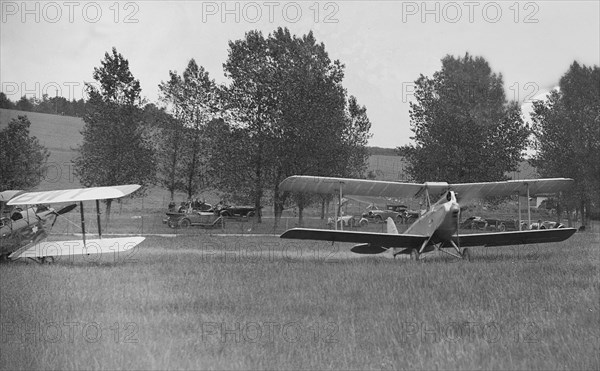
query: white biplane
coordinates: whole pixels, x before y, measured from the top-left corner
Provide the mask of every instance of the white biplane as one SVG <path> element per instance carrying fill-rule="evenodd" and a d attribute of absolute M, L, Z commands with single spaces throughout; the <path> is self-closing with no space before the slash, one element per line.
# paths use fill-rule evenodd
<path fill-rule="evenodd" d="M 343 195 L 385 197 L 425 197 L 427 209 L 404 233 L 399 234 L 393 221 L 388 218 L 388 233 L 377 233 L 353 231 L 294 228 L 283 233 L 280 238 L 360 243 L 352 248 L 352 252 L 360 254 L 378 254 L 392 249 L 393 256 L 400 254 L 408 254 L 417 261 L 423 253 L 437 250 L 459 258 L 470 260 L 470 253 L 467 247 L 476 246 L 499 246 L 554 242 L 566 240 L 577 231 L 573 228 L 483 233 L 458 235 L 460 212 L 459 200 L 463 201 L 475 198 L 516 195 L 530 197 L 557 193 L 566 189 L 572 184 L 572 179 L 561 178 L 454 184 L 442 182 L 428 182 L 421 184 L 371 180 L 308 176 L 293 176 L 284 180 L 280 185 L 281 191 L 330 194 L 339 194 L 339 200 Z M 431 195 L 442 195 L 436 203 L 431 202 Z M 528 225 L 531 225 L 531 214 L 528 201 Z M 519 221 L 521 218 L 520 196 L 519 198 Z"/>
<path fill-rule="evenodd" d="M 0 244 L 2 248 L 2 255 L 10 260 L 22 258 L 30 258 L 40 263 L 53 262 L 55 257 L 109 253 L 118 254 L 130 250 L 142 242 L 145 238 L 141 236 L 113 238 L 103 238 L 101 229 L 99 200 L 120 198 L 128 195 L 139 189 L 140 185 L 119 185 L 117 186 L 97 187 L 24 193 L 20 192 L 16 193 L 8 200 L 7 205 L 24 205 L 29 212 L 15 220 L 6 220 L 0 240 Z M 73 209 L 77 204 L 68 205 L 57 212 L 50 208 L 43 212 L 34 212 L 35 208 L 28 205 L 40 205 L 67 202 L 79 202 L 82 238 L 81 240 L 58 241 L 45 241 L 48 233 L 60 215 Z M 98 239 L 86 239 L 86 232 L 83 202 L 95 200 L 96 205 Z M 52 215 L 55 219 L 49 227 L 47 221 Z"/>

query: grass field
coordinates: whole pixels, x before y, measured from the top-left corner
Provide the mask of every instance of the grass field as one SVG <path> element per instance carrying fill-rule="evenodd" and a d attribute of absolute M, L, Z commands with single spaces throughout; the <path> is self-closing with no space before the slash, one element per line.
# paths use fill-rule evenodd
<path fill-rule="evenodd" d="M 103 226 L 105 233 L 140 234 L 148 237 L 140 246 L 123 255 L 64 258 L 51 266 L 19 261 L 0 265 L 0 369 L 471 369 L 600 369 L 600 227 L 597 223 L 563 243 L 473 249 L 471 264 L 434 255 L 419 263 L 386 255 L 360 258 L 348 252 L 350 245 L 279 240 L 276 235 L 297 225 L 297 218 L 287 211 L 276 229 L 273 224 L 272 210 L 266 206 L 264 223 L 227 221 L 225 229 L 171 229 L 161 223 L 168 200 L 165 190 L 152 189 L 148 197 L 114 204 L 110 226 Z M 80 140 L 81 120 L 26 112 L 32 122 L 32 130 L 51 151 L 53 164 L 39 189 L 78 188 L 78 181 L 70 179 L 69 163 Z M 404 171 L 394 156 L 372 155 L 369 167 L 382 177 L 396 179 Z M 71 212 L 57 222 L 50 239 L 65 239 L 80 231 L 78 212 Z M 326 228 L 315 207 L 306 211 L 305 227 Z M 96 222 L 91 203 L 86 203 L 86 230 L 95 232 Z M 0 110 L 0 128 L 12 117 L 24 112 Z M 503 212 L 514 215 L 517 209 L 488 211 L 475 208 L 474 215 Z M 357 204 L 345 211 L 358 216 L 366 205 Z M 370 224 L 364 231 L 384 232 L 384 224 Z"/>
<path fill-rule="evenodd" d="M 0 364 L 2 369 L 324 369 L 599 369 L 599 235 L 580 232 L 564 243 L 474 250 L 471 264 L 434 256 L 423 262 L 377 257 L 356 257 L 349 253 L 346 245 L 288 241 L 266 236 L 228 237 L 193 235 L 170 238 L 150 237 L 126 256 L 94 256 L 66 259 L 50 265 L 21 262 L 1 265 L 0 311 L 1 315 Z"/>

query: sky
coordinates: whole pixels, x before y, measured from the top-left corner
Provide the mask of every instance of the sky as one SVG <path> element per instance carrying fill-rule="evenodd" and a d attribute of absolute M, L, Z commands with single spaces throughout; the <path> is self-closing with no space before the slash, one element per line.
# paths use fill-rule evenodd
<path fill-rule="evenodd" d="M 494 73 L 502 73 L 507 98 L 526 104 L 553 88 L 575 60 L 588 66 L 600 65 L 600 1 L 268 1 L 10 1 L 0 0 L 0 88 L 11 100 L 16 101 L 22 96 L 58 95 L 70 99 L 81 99 L 85 82 L 91 82 L 94 67 L 98 67 L 106 52 L 115 47 L 128 60 L 134 77 L 140 80 L 143 95 L 150 102 L 157 102 L 159 97 L 158 83 L 168 80 L 170 70 L 182 73 L 191 57 L 204 67 L 218 83 L 227 83 L 222 66 L 227 58 L 229 41 L 242 39 L 249 30 L 261 30 L 265 36 L 279 27 L 288 27 L 293 34 L 300 36 L 312 30 L 317 40 L 323 43 L 332 60 L 340 60 L 345 66 L 344 88 L 364 106 L 372 123 L 370 146 L 392 148 L 410 143 L 409 102 L 413 101 L 414 81 L 421 75 L 430 76 L 441 68 L 441 60 L 445 55 L 463 56 L 467 53 L 486 58 Z"/>

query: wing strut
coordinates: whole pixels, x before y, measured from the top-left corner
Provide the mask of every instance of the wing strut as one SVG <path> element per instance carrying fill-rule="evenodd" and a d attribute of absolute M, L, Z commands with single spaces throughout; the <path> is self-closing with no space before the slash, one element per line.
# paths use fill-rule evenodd
<path fill-rule="evenodd" d="M 96 207 L 97 221 L 99 238 L 101 239 L 102 238 L 101 227 L 101 218 L 100 213 L 99 200 L 97 199 L 95 200 L 96 204 Z"/>
<path fill-rule="evenodd" d="M 521 197 L 519 193 L 517 193 L 518 203 L 518 230 L 521 231 L 522 229 L 521 224 L 522 226 L 521 204 Z"/>
<path fill-rule="evenodd" d="M 529 185 L 530 184 L 526 183 L 527 191 L 527 199 L 528 217 L 528 228 L 531 229 L 531 217 L 530 204 L 530 200 Z M 539 226 L 538 227 L 539 229 Z"/>
<path fill-rule="evenodd" d="M 80 201 L 80 207 L 81 223 L 82 235 L 84 247 L 86 246 L 85 241 L 85 225 L 84 214 L 83 201 Z"/>
<path fill-rule="evenodd" d="M 343 194 L 342 196 L 343 191 L 342 190 L 343 186 L 343 182 L 340 182 L 339 195 L 339 205 L 340 211 L 339 215 L 340 219 L 340 230 L 344 231 L 343 230 L 343 223 L 344 225 L 342 218 L 342 202 Z M 337 225 L 337 221 L 336 219 L 336 223 Z"/>

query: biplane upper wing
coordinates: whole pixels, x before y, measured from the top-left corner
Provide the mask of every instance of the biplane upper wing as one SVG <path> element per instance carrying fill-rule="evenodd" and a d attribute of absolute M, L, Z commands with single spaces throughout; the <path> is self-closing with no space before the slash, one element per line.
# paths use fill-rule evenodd
<path fill-rule="evenodd" d="M 280 185 L 280 189 L 284 191 L 315 193 L 325 194 L 338 192 L 342 188 L 343 194 L 347 195 L 383 197 L 412 197 L 418 195 L 420 191 L 424 188 L 425 184 L 406 183 L 360 179 L 352 179 L 329 177 L 307 176 L 292 176 L 285 179 Z"/>
<path fill-rule="evenodd" d="M 554 194 L 567 189 L 572 185 L 574 179 L 564 178 L 551 178 L 547 179 L 514 180 L 494 182 L 471 183 L 453 184 L 449 184 L 448 188 L 456 192 L 461 200 L 475 198 L 482 198 L 492 196 L 508 196 L 517 194 L 521 196 L 541 196 L 550 194 Z"/>
<path fill-rule="evenodd" d="M 408 183 L 360 179 L 352 179 L 329 177 L 307 176 L 292 176 L 285 179 L 280 185 L 280 189 L 284 191 L 315 193 L 335 193 L 341 190 L 346 195 L 380 197 L 417 197 L 426 189 L 431 194 L 440 194 L 448 190 L 452 190 L 456 192 L 461 200 L 473 198 L 482 198 L 492 196 L 506 196 L 518 194 L 522 196 L 538 196 L 552 194 L 568 189 L 574 180 L 567 178 L 534 179 L 522 180 L 514 180 L 494 182 L 468 183 L 449 184 L 444 182 Z"/>
<path fill-rule="evenodd" d="M 400 234 L 377 233 L 369 232 L 346 231 L 332 230 L 325 230 L 302 228 L 293 228 L 283 233 L 280 237 L 288 239 L 297 239 L 318 240 L 336 242 L 367 243 L 374 245 L 388 247 L 419 248 L 428 237 L 422 235 Z"/>
<path fill-rule="evenodd" d="M 11 205 L 25 205 L 30 204 L 53 203 L 94 200 L 111 199 L 123 197 L 128 195 L 140 188 L 140 185 L 131 184 L 133 185 L 125 185 L 101 187 L 97 187 L 73 189 L 48 191 L 32 192 L 24 193 L 13 198 L 6 204 Z"/>

